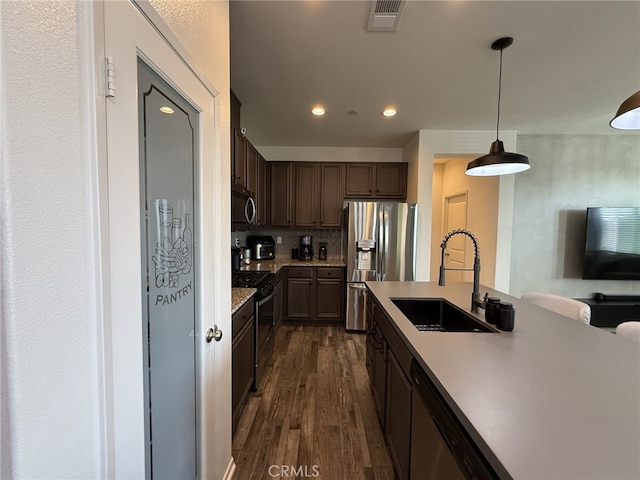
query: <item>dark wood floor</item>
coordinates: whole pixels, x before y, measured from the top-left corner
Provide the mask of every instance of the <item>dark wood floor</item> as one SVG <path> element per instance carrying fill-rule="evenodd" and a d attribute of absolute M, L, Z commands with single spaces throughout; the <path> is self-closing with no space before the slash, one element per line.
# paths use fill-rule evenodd
<path fill-rule="evenodd" d="M 284 326 L 278 330 L 275 350 L 259 391 L 250 395 L 240 419 L 233 440 L 233 455 L 237 466 L 234 479 L 311 478 L 327 480 L 376 479 L 394 479 L 393 468 L 378 419 L 365 365 L 365 335 L 356 333 L 347 333 L 342 326 Z"/>

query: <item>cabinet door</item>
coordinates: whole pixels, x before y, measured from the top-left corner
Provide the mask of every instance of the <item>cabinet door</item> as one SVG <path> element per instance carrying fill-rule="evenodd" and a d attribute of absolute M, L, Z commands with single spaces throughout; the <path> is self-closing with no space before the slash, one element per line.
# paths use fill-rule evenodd
<path fill-rule="evenodd" d="M 274 226 L 290 227 L 292 224 L 291 218 L 292 208 L 292 197 L 291 193 L 292 179 L 292 166 L 290 163 L 270 162 L 269 167 L 271 174 L 270 224 Z"/>
<path fill-rule="evenodd" d="M 232 129 L 234 134 L 233 143 L 233 178 L 235 183 L 246 187 L 246 140 L 239 130 Z"/>
<path fill-rule="evenodd" d="M 243 326 L 238 334 L 233 337 L 232 344 L 232 413 L 233 425 L 235 429 L 245 398 L 254 380 L 254 362 L 255 340 L 253 325 L 253 314 Z"/>
<path fill-rule="evenodd" d="M 340 279 L 319 279 L 317 281 L 316 304 L 316 315 L 318 319 L 325 320 L 332 320 L 341 321 L 343 317 L 343 303 L 342 299 L 344 287 L 344 282 Z"/>
<path fill-rule="evenodd" d="M 319 181 L 318 168 L 316 164 L 309 164 L 297 163 L 296 168 L 295 209 L 295 225 L 298 227 L 309 227 L 313 228 L 317 227 L 318 209 L 318 185 Z"/>
<path fill-rule="evenodd" d="M 395 198 L 402 199 L 406 197 L 407 167 L 407 163 L 383 163 L 376 164 L 375 181 L 375 189 L 374 196 L 381 198 Z"/>
<path fill-rule="evenodd" d="M 386 421 L 385 434 L 399 479 L 409 479 L 411 440 L 411 416 L 412 388 L 411 384 L 404 374 L 393 352 L 389 350 L 387 358 Z"/>
<path fill-rule="evenodd" d="M 387 344 L 379 329 L 376 329 L 376 333 L 374 339 L 373 366 L 373 377 L 372 381 L 374 401 L 375 401 L 381 425 L 385 427 L 386 411 L 386 373 L 387 351 Z"/>
<path fill-rule="evenodd" d="M 354 164 L 346 164 L 346 183 L 344 196 L 349 197 L 364 198 L 373 196 L 374 175 L 374 164 L 370 163 L 356 163 Z"/>
<path fill-rule="evenodd" d="M 246 188 L 254 194 L 254 198 L 258 197 L 257 196 L 258 188 L 258 153 L 254 146 L 247 140 L 245 138 L 246 146 Z"/>
<path fill-rule="evenodd" d="M 320 211 L 319 226 L 325 228 L 340 228 L 342 223 L 344 190 L 343 169 L 343 164 L 321 164 L 321 181 L 320 204 L 319 209 Z"/>
<path fill-rule="evenodd" d="M 339 323 L 344 319 L 344 269 L 339 267 L 316 267 L 315 271 L 316 279 L 316 317 L 320 320 L 333 320 Z"/>
<path fill-rule="evenodd" d="M 312 308 L 314 303 L 314 282 L 312 278 L 288 278 L 287 283 L 288 289 L 287 318 L 293 320 L 311 320 L 313 316 Z"/>

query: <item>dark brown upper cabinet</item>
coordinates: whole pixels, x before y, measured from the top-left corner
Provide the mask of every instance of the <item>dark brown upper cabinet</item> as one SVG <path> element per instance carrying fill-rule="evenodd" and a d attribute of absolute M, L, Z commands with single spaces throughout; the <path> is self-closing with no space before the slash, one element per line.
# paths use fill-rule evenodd
<path fill-rule="evenodd" d="M 294 203 L 295 207 L 295 226 L 313 228 L 341 228 L 343 192 L 343 163 L 311 163 L 297 162 L 296 167 L 296 183 Z"/>
<path fill-rule="evenodd" d="M 269 214 L 271 226 L 292 227 L 292 203 L 293 169 L 296 166 L 288 162 L 267 162 L 268 176 L 268 181 L 270 189 Z"/>
<path fill-rule="evenodd" d="M 407 173 L 407 163 L 346 163 L 346 181 L 344 197 L 349 198 L 378 199 L 404 199 L 406 195 Z"/>

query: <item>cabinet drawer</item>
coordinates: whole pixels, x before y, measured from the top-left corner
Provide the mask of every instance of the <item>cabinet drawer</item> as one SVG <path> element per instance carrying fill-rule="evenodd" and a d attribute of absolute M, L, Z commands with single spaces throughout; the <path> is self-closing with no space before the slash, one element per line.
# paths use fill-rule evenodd
<path fill-rule="evenodd" d="M 313 278 L 313 267 L 289 267 L 287 273 L 289 278 Z"/>
<path fill-rule="evenodd" d="M 341 279 L 343 274 L 343 269 L 339 267 L 317 267 L 316 272 L 317 278 L 324 278 Z"/>
<path fill-rule="evenodd" d="M 255 299 L 251 298 L 238 310 L 233 314 L 232 319 L 232 339 L 235 339 L 236 336 L 247 322 L 253 317 L 254 311 L 254 300 Z"/>

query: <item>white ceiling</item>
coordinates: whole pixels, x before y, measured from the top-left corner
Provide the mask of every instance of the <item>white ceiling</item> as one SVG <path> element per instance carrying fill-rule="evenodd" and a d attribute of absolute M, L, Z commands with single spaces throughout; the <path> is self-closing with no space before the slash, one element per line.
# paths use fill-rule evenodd
<path fill-rule="evenodd" d="M 242 125 L 253 145 L 270 146 L 401 147 L 417 130 L 496 130 L 499 53 L 489 47 L 495 39 L 505 36 L 515 37 L 514 44 L 503 53 L 503 79 L 500 130 L 515 130 L 521 133 L 620 133 L 607 125 L 622 101 L 640 88 L 640 1 L 429 1 L 409 0 L 396 32 L 368 32 L 366 28 L 371 2 L 314 0 L 274 1 L 230 0 L 231 87 L 242 102 Z M 322 103 L 328 111 L 326 117 L 314 117 L 308 112 L 314 103 Z M 384 118 L 379 114 L 386 105 L 394 105 L 400 113 L 395 118 Z"/>

